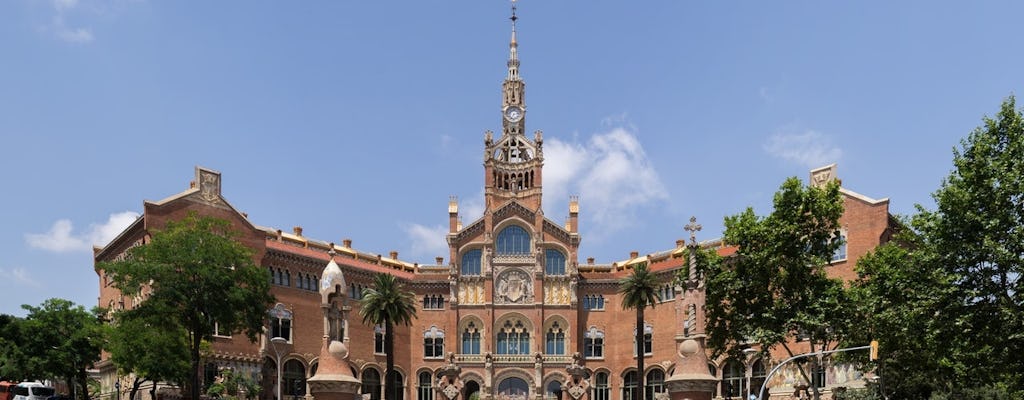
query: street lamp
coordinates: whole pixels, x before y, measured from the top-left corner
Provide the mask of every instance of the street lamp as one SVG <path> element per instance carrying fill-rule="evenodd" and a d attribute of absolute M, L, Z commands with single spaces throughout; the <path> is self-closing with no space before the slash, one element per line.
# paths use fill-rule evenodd
<path fill-rule="evenodd" d="M 287 339 L 280 337 L 272 337 L 270 341 L 275 352 L 276 360 L 277 371 L 276 386 L 276 400 L 281 400 L 281 387 L 282 373 L 281 356 L 279 351 L 278 344 L 287 344 Z"/>

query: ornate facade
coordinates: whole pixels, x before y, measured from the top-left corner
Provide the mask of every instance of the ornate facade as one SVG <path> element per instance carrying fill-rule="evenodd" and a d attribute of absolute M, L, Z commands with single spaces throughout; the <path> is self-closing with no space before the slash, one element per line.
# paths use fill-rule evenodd
<path fill-rule="evenodd" d="M 246 215 L 235 210 L 221 193 L 221 173 L 200 167 L 188 190 L 161 201 L 145 202 L 143 216 L 106 247 L 95 251 L 96 263 L 118 259 L 131 247 L 146 244 L 149 232 L 192 211 L 228 220 L 240 234 L 239 240 L 254 251 L 255 262 L 267 269 L 277 303 L 269 310 L 265 336 L 255 344 L 238 335 L 215 335 L 207 363 L 209 380 L 220 367 L 251 373 L 262 382 L 261 400 L 276 398 L 279 368 L 282 399 L 312 397 L 311 390 L 337 390 L 357 384 L 364 399 L 380 400 L 384 381 L 399 386 L 402 400 L 497 399 L 632 400 L 639 372 L 635 370 L 637 353 L 646 359 L 644 398 L 683 398 L 672 393 L 691 393 L 688 398 L 744 398 L 759 388 L 773 360 L 743 359 L 708 360 L 702 338 L 703 284 L 693 275 L 677 281 L 676 276 L 688 263 L 686 246 L 697 246 L 695 220 L 687 228 L 691 241 L 677 240 L 675 247 L 645 254 L 631 251 L 629 259 L 606 263 L 579 262 L 579 199 L 569 198 L 567 220 L 560 224 L 544 216 L 542 209 L 544 151 L 542 131 L 526 134 L 527 109 L 524 82 L 520 76 L 513 8 L 512 39 L 502 92 L 500 137 L 489 131 L 484 136 L 484 165 L 485 211 L 463 226 L 457 199 L 449 200 L 448 262 L 441 258 L 424 264 L 400 260 L 396 251 L 387 256 L 356 250 L 347 238 L 340 245 L 305 237 L 298 226 L 289 232 L 253 224 Z M 357 316 L 362 293 L 379 271 L 395 275 L 421 302 L 413 325 L 396 327 L 396 375 L 384 377 L 383 328 L 361 324 Z M 856 259 L 888 238 L 892 228 L 887 199 L 877 200 L 843 189 L 847 210 L 841 221 L 846 242 L 829 272 L 850 280 Z M 622 309 L 617 283 L 638 263 L 646 263 L 661 281 L 661 302 L 646 312 L 643 344 L 633 345 L 635 311 Z M 840 365 L 820 371 L 824 387 L 857 386 L 860 374 Z M 124 308 L 140 300 L 121 297 L 98 268 L 101 307 Z M 118 375 L 107 359 L 99 363 L 105 394 L 111 394 Z M 797 377 L 784 373 L 770 383 L 776 393 L 791 393 Z M 314 377 L 330 357 L 331 372 L 356 378 L 336 382 Z M 816 185 L 835 179 L 835 165 L 812 171 L 811 182 Z M 699 244 L 729 256 L 732 249 L 713 240 Z"/>

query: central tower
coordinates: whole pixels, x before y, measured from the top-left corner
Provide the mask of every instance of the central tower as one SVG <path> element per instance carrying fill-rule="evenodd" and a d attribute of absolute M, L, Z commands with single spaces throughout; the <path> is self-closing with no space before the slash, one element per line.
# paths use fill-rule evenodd
<path fill-rule="evenodd" d="M 527 109 L 525 101 L 525 85 L 520 76 L 516 24 L 518 18 L 513 4 L 511 20 L 512 29 L 507 66 L 507 75 L 502 85 L 501 119 L 502 123 L 502 134 L 496 141 L 491 130 L 485 134 L 485 194 L 488 210 L 498 207 L 515 198 L 522 205 L 538 213 L 541 208 L 541 196 L 543 157 L 541 131 L 536 131 L 531 139 L 526 136 L 525 126 Z"/>

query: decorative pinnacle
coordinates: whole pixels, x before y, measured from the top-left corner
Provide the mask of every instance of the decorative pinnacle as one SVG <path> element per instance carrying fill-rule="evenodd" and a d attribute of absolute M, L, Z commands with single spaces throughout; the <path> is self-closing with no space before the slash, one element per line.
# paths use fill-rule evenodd
<path fill-rule="evenodd" d="M 690 235 L 691 245 L 697 245 L 696 237 L 696 233 L 702 229 L 702 225 L 696 223 L 696 216 L 691 216 L 689 224 L 684 226 L 684 230 L 689 231 Z"/>
<path fill-rule="evenodd" d="M 510 80 L 518 80 L 518 68 L 519 62 L 517 53 L 516 22 L 518 18 L 516 14 L 516 0 L 512 0 L 511 13 L 510 19 L 512 22 L 512 31 L 510 43 L 510 55 L 507 63 L 509 71 L 508 78 Z"/>

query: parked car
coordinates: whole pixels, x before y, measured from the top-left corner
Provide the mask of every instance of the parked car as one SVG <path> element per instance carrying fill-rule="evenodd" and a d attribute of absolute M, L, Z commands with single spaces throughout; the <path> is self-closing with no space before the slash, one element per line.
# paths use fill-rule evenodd
<path fill-rule="evenodd" d="M 55 394 L 55 389 L 38 382 L 23 382 L 16 385 L 14 393 L 15 395 L 12 400 L 46 400 L 51 396 Z"/>

